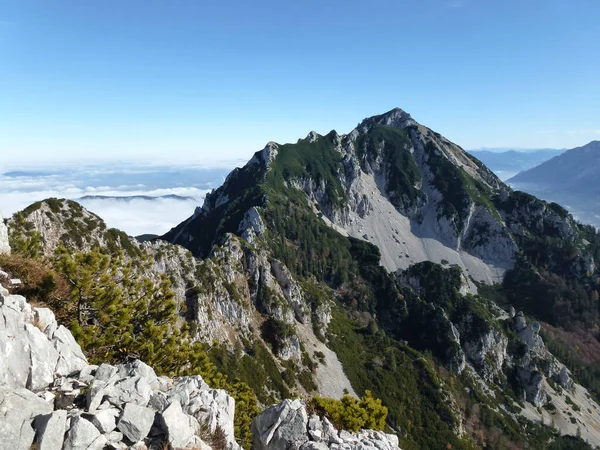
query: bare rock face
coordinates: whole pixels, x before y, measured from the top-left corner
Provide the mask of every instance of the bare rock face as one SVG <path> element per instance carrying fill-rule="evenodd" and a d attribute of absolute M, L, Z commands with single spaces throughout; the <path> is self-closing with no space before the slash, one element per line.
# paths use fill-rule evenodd
<path fill-rule="evenodd" d="M 525 395 L 525 399 L 536 406 L 544 406 L 548 401 L 548 396 L 546 390 L 545 379 L 550 378 L 564 389 L 570 392 L 575 386 L 569 370 L 554 357 L 547 349 L 542 338 L 539 334 L 541 327 L 539 322 L 533 321 L 529 325 L 520 311 L 513 319 L 514 323 L 514 328 L 525 347 L 523 356 L 516 361 L 517 374 Z"/>
<path fill-rule="evenodd" d="M 325 418 L 320 418 L 314 414 L 309 417 L 304 403 L 298 399 L 292 401 L 288 399 L 277 405 L 271 406 L 253 420 L 252 427 L 254 436 L 253 449 L 258 450 L 274 450 L 287 449 L 310 450 L 348 449 L 363 449 L 400 450 L 398 446 L 398 437 L 373 430 L 362 430 L 357 434 L 348 432 L 344 430 L 339 431 Z"/>
<path fill-rule="evenodd" d="M 145 448 L 168 441 L 176 448 L 210 448 L 198 435 L 200 428 L 206 433 L 224 432 L 228 450 L 240 450 L 234 439 L 234 400 L 225 391 L 212 389 L 198 376 L 173 379 L 158 377 L 152 368 L 140 361 L 113 366 L 106 364 L 98 366 L 88 364 L 79 346 L 67 329 L 57 324 L 51 311 L 44 308 L 32 308 L 22 296 L 0 294 L 0 448 L 29 450 L 33 445 L 42 450 L 88 450 L 110 448 Z"/>
<path fill-rule="evenodd" d="M 10 253 L 11 249 L 10 248 L 8 237 L 8 231 L 7 227 L 4 222 L 4 220 L 0 212 L 0 253 Z"/>

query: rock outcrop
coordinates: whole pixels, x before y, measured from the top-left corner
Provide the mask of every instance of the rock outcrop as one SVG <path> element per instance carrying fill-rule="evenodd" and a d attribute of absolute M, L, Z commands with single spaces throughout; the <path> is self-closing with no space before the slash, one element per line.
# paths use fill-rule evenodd
<path fill-rule="evenodd" d="M 172 449 L 210 449 L 215 436 L 225 437 L 225 448 L 232 450 L 240 449 L 234 438 L 234 400 L 225 391 L 212 389 L 198 376 L 172 379 L 157 376 L 152 368 L 138 360 L 114 366 L 106 364 L 98 366 L 88 364 L 80 348 L 69 331 L 57 323 L 52 312 L 46 308 L 31 307 L 23 297 L 4 293 L 0 297 L 0 449 L 29 450 L 33 445 L 42 450 L 75 450 L 144 448 L 170 443 Z"/>
<path fill-rule="evenodd" d="M 544 406 L 548 401 L 547 389 L 545 385 L 546 378 L 550 378 L 559 386 L 568 392 L 573 392 L 574 383 L 569 370 L 554 357 L 547 349 L 539 332 L 541 327 L 539 322 L 533 321 L 528 325 L 524 316 L 521 312 L 513 318 L 515 331 L 524 345 L 524 355 L 516 360 L 518 380 L 523 390 L 524 398 L 536 406 Z"/>
<path fill-rule="evenodd" d="M 10 247 L 8 237 L 8 230 L 1 213 L 0 214 L 0 253 L 10 253 Z"/>
<path fill-rule="evenodd" d="M 398 440 L 396 436 L 373 430 L 362 430 L 358 433 L 351 433 L 344 430 L 338 431 L 327 418 L 321 418 L 314 414 L 309 415 L 305 405 L 300 399 L 286 400 L 280 404 L 271 406 L 253 420 L 252 427 L 254 437 L 253 448 L 257 450 L 326 450 L 331 449 L 342 450 L 399 450 Z"/>

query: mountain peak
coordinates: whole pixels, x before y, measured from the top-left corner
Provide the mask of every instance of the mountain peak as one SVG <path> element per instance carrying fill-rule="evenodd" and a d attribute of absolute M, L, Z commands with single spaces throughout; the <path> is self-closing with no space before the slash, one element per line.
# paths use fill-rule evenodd
<path fill-rule="evenodd" d="M 383 114 L 370 117 L 365 119 L 359 124 L 359 128 L 369 127 L 376 124 L 390 126 L 398 128 L 405 128 L 418 125 L 418 123 L 412 118 L 410 114 L 403 110 L 397 107 Z"/>

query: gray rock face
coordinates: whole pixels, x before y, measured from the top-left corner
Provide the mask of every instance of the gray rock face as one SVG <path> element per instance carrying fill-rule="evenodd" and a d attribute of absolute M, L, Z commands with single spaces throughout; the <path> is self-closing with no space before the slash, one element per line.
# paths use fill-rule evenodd
<path fill-rule="evenodd" d="M 106 434 L 112 432 L 116 427 L 116 420 L 119 415 L 120 411 L 116 408 L 109 408 L 100 410 L 85 417 L 91 421 L 94 425 L 102 434 Z"/>
<path fill-rule="evenodd" d="M 159 421 L 163 430 L 164 431 L 171 446 L 175 448 L 181 448 L 187 445 L 195 434 L 197 430 L 190 426 L 190 417 L 184 413 L 179 403 L 175 400 L 159 417 Z"/>
<path fill-rule="evenodd" d="M 88 365 L 80 348 L 69 331 L 56 323 L 53 312 L 45 308 L 31 308 L 22 296 L 1 295 L 0 300 L 0 448 L 29 450 L 34 443 L 41 450 L 81 450 L 143 448 L 154 448 L 168 439 L 174 448 L 197 448 L 205 450 L 210 449 L 196 434 L 202 423 L 208 432 L 214 432 L 219 427 L 225 432 L 228 450 L 240 450 L 234 439 L 234 400 L 225 391 L 212 389 L 198 376 L 172 379 L 157 376 L 152 368 L 140 361 L 117 365 Z M 157 414 L 161 416 L 164 432 L 158 427 L 152 428 Z"/>
<path fill-rule="evenodd" d="M 154 421 L 155 411 L 151 409 L 131 403 L 127 403 L 117 424 L 119 431 L 132 442 L 137 442 L 145 438 L 149 433 Z"/>
<path fill-rule="evenodd" d="M 103 449 L 107 442 L 106 438 L 104 437 L 92 423 L 80 416 L 76 416 L 71 419 L 71 424 L 64 443 L 64 450 L 99 450 Z"/>
<path fill-rule="evenodd" d="M 539 322 L 532 322 L 528 325 L 521 311 L 513 318 L 515 330 L 518 336 L 525 345 L 526 349 L 525 355 L 516 362 L 518 379 L 524 392 L 525 399 L 536 406 L 542 406 L 547 403 L 548 397 L 545 386 L 545 377 L 549 377 L 569 392 L 573 389 L 574 382 L 568 369 L 557 361 L 553 355 L 548 351 L 539 333 L 541 328 Z"/>
<path fill-rule="evenodd" d="M 67 414 L 65 410 L 58 410 L 46 415 L 38 415 L 35 419 L 34 425 L 36 430 L 36 440 L 39 446 L 39 450 L 61 450 L 63 446 Z"/>
<path fill-rule="evenodd" d="M 252 428 L 254 436 L 254 447 L 258 450 L 279 449 L 298 448 L 309 439 L 307 432 L 308 418 L 305 406 L 297 399 L 293 401 L 286 399 L 281 404 L 272 406 L 266 410 L 253 421 Z"/>
<path fill-rule="evenodd" d="M 322 419 L 313 414 L 309 418 L 305 406 L 299 399 L 293 401 L 286 400 L 280 404 L 271 406 L 253 420 L 252 427 L 254 436 L 253 449 L 258 450 L 277 450 L 286 449 L 309 450 L 349 449 L 380 450 L 399 450 L 397 436 L 371 430 L 363 430 L 356 434 L 342 430 L 338 432 L 326 418 Z"/>
<path fill-rule="evenodd" d="M 34 418 L 39 415 L 50 414 L 53 409 L 51 404 L 43 400 L 30 391 L 24 388 L 13 388 L 0 385 L 0 442 L 6 449 L 25 450 L 29 450 L 34 439 L 35 433 L 32 423 Z"/>
<path fill-rule="evenodd" d="M 46 388 L 53 382 L 55 374 L 63 375 L 83 368 L 87 363 L 84 356 L 70 333 L 63 327 L 58 327 L 52 313 L 45 308 L 31 308 L 23 297 L 16 295 L 0 296 L 0 360 L 6 362 L 0 366 L 0 383 L 12 387 L 25 387 L 34 391 Z"/>
<path fill-rule="evenodd" d="M 0 253 L 10 253 L 11 249 L 10 248 L 8 236 L 8 230 L 1 213 L 0 214 Z"/>

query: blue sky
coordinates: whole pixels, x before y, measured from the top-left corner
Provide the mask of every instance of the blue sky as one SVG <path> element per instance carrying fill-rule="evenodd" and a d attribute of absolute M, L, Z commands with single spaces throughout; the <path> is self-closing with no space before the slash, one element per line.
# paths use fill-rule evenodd
<path fill-rule="evenodd" d="M 414 118 L 466 148 L 491 147 L 574 147 L 600 137 L 600 2 L 596 0 L 463 0 L 278 1 L 118 0 L 0 0 L 0 153 L 3 158 L 26 158 L 37 161 L 64 158 L 140 158 L 173 161 L 247 158 L 268 141 L 291 142 L 313 130 L 348 132 L 362 119 L 398 106 L 410 112 Z"/>

